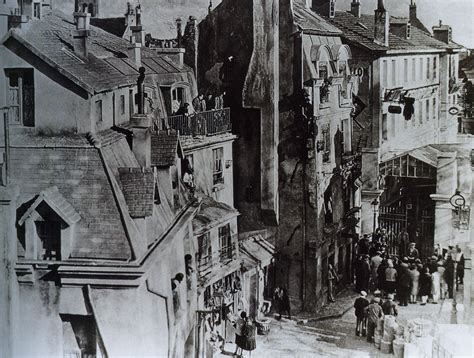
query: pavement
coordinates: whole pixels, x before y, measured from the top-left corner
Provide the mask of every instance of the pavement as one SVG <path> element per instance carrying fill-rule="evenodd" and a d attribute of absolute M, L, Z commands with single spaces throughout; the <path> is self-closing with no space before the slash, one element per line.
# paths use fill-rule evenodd
<path fill-rule="evenodd" d="M 353 310 L 353 303 L 357 294 L 348 288 L 336 297 L 336 302 L 325 305 L 315 313 L 298 313 L 290 320 L 286 318 L 279 320 L 271 317 L 270 330 L 267 335 L 256 335 L 256 349 L 251 352 L 244 352 L 243 357 L 269 358 L 344 357 L 356 358 L 361 357 L 394 358 L 393 354 L 384 354 L 372 343 L 368 343 L 365 337 L 355 337 L 355 318 Z M 410 304 L 405 307 L 399 307 L 399 315 L 396 319 L 402 324 L 413 318 L 421 318 L 428 319 L 435 323 L 451 323 L 453 319 L 452 310 L 452 300 L 446 300 L 437 304 L 430 303 L 426 305 Z M 220 358 L 233 356 L 235 349 L 235 343 L 226 343 L 223 352 L 218 354 Z M 458 302 L 462 302 L 462 297 L 458 297 Z"/>

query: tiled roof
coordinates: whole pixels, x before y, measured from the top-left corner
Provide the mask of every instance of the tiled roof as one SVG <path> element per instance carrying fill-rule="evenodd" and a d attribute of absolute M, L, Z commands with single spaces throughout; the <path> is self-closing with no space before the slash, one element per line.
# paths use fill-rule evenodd
<path fill-rule="evenodd" d="M 82 218 L 79 214 L 71 205 L 61 194 L 56 186 L 44 190 L 39 193 L 38 198 L 34 202 L 28 209 L 18 222 L 20 226 L 23 225 L 24 221 L 31 215 L 42 202 L 44 202 L 69 225 L 72 225 L 78 222 Z"/>
<path fill-rule="evenodd" d="M 336 12 L 336 17 L 329 20 L 343 32 L 342 36 L 352 43 L 359 45 L 373 51 L 400 50 L 414 51 L 421 50 L 431 50 L 436 51 L 444 48 L 443 43 L 433 38 L 422 30 L 412 26 L 412 35 L 410 39 L 401 38 L 389 32 L 389 47 L 374 43 L 374 15 L 363 15 L 359 18 L 348 12 Z M 399 23 L 405 19 L 396 18 L 394 23 Z"/>
<path fill-rule="evenodd" d="M 82 218 L 75 224 L 74 237 L 71 249 L 71 258 L 126 260 L 130 259 L 132 254 L 130 245 L 117 203 L 114 196 L 114 190 L 111 186 L 105 166 L 98 149 L 87 144 L 83 146 L 65 147 L 24 146 L 11 148 L 11 178 L 20 189 L 17 213 L 21 218 L 41 192 L 46 192 L 49 198 L 52 194 L 50 187 L 57 187 L 58 192 L 77 213 Z M 75 220 L 77 217 L 66 204 L 59 204 L 63 199 L 54 193 L 54 202 L 70 215 L 69 220 Z M 127 146 L 125 139 L 123 139 L 124 145 Z"/>
<path fill-rule="evenodd" d="M 179 138 L 176 131 L 170 131 L 169 133 L 166 131 L 160 131 L 152 134 L 151 141 L 151 160 L 152 166 L 162 167 L 171 166 L 175 164 L 176 155 L 181 149 L 179 142 Z"/>
<path fill-rule="evenodd" d="M 129 210 L 130 216 L 134 218 L 147 217 L 151 216 L 153 214 L 154 182 L 155 184 L 153 170 L 150 168 L 138 168 L 130 167 L 126 168 L 122 167 L 123 168 L 118 168 L 123 191 Z"/>
<path fill-rule="evenodd" d="M 313 32 L 317 34 L 328 35 L 337 35 L 341 34 L 341 30 L 340 30 L 322 17 L 317 14 L 306 7 L 303 0 L 293 0 L 293 9 L 294 21 L 297 26 L 301 27 L 304 31 L 309 33 Z"/>
<path fill-rule="evenodd" d="M 276 253 L 276 249 L 271 243 L 264 239 L 262 235 L 257 234 L 240 242 L 240 247 L 241 251 L 250 259 L 259 263 L 263 266 L 268 266 Z"/>
<path fill-rule="evenodd" d="M 90 93 L 96 93 L 124 86 L 135 85 L 138 76 L 138 72 L 133 61 L 127 57 L 129 41 L 113 35 L 99 28 L 92 26 L 88 40 L 88 55 L 87 59 L 77 56 L 74 52 L 71 34 L 75 27 L 73 19 L 57 11 L 53 11 L 44 15 L 41 20 L 33 19 L 22 28 L 11 31 L 11 37 L 21 43 L 29 50 L 59 72 Z M 147 48 L 142 48 L 142 64 L 146 67 L 148 75 L 158 75 L 167 76 L 191 71 L 189 67 L 185 65 L 180 66 L 164 54 L 159 54 Z M 6 47 L 11 40 L 8 36 L 4 41 Z"/>
<path fill-rule="evenodd" d="M 227 221 L 234 217 L 238 216 L 239 212 L 234 208 L 224 203 L 215 201 L 212 197 L 204 196 L 202 200 L 200 209 L 199 211 L 193 220 L 193 231 L 195 235 L 203 233 L 209 230 L 219 224 Z"/>

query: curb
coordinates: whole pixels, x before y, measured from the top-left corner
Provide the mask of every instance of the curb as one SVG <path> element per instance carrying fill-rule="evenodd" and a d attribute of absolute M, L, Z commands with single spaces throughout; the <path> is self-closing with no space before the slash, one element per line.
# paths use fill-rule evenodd
<path fill-rule="evenodd" d="M 338 313 L 329 315 L 315 317 L 299 320 L 297 322 L 298 325 L 302 325 L 306 324 L 310 322 L 324 321 L 325 320 L 340 318 L 351 309 L 354 307 L 351 305 Z"/>

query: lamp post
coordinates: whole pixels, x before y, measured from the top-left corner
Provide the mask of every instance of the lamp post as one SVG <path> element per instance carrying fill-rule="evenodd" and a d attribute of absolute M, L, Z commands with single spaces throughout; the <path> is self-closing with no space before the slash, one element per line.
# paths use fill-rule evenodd
<path fill-rule="evenodd" d="M 379 202 L 376 197 L 371 203 L 373 211 L 373 233 L 375 233 L 376 227 L 377 215 L 379 207 L 380 202 Z"/>
<path fill-rule="evenodd" d="M 456 190 L 454 195 L 450 199 L 450 203 L 454 209 L 453 209 L 455 213 L 459 216 L 459 229 L 461 229 L 461 217 L 466 206 L 466 201 L 464 197 L 459 190 Z M 457 324 L 457 299 L 456 294 L 457 266 L 457 262 L 455 261 L 455 257 L 451 257 L 454 261 L 454 267 L 452 287 L 453 293 L 453 297 L 451 317 L 451 323 Z"/>

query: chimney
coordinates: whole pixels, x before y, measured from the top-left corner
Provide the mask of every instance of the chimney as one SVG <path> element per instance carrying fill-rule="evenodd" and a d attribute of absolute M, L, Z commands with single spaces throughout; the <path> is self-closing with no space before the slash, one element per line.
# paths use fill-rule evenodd
<path fill-rule="evenodd" d="M 73 41 L 74 52 L 79 55 L 83 57 L 87 57 L 88 51 L 88 47 L 87 42 L 90 32 L 90 14 L 82 12 L 74 12 L 74 17 L 76 28 L 72 33 Z"/>
<path fill-rule="evenodd" d="M 141 65 L 141 44 L 136 42 L 136 38 L 132 35 L 131 37 L 130 35 L 130 42 L 128 46 L 128 58 L 130 58 L 136 65 L 138 69 Z"/>
<path fill-rule="evenodd" d="M 138 104 L 137 109 L 138 112 L 133 114 L 130 121 L 132 129 L 133 138 L 132 145 L 132 150 L 141 167 L 151 167 L 151 137 L 152 117 L 144 113 L 144 106 L 145 98 L 144 91 L 145 69 L 144 67 L 140 67 L 139 72 L 139 76 L 137 82 L 137 94 L 136 96 Z"/>
<path fill-rule="evenodd" d="M 351 14 L 355 16 L 356 17 L 360 18 L 361 16 L 361 7 L 360 0 L 352 0 L 351 7 Z"/>
<path fill-rule="evenodd" d="M 439 20 L 439 26 L 434 26 L 432 29 L 434 38 L 438 40 L 447 44 L 449 44 L 452 40 L 452 30 L 451 26 L 447 25 L 443 25 L 442 20 Z"/>
<path fill-rule="evenodd" d="M 411 0 L 411 2 L 409 6 L 409 21 L 413 23 L 414 22 L 417 20 L 417 9 L 416 0 Z"/>
<path fill-rule="evenodd" d="M 128 27 L 134 26 L 135 24 L 135 13 L 132 5 L 129 1 L 127 4 L 127 10 L 125 14 L 125 25 Z"/>
<path fill-rule="evenodd" d="M 196 18 L 194 16 L 190 16 L 185 28 L 182 41 L 183 41 L 183 47 L 185 48 L 184 59 L 184 63 L 191 67 L 194 71 L 197 79 L 198 78 L 197 69 L 198 71 L 197 65 L 198 47 L 199 31 Z"/>
<path fill-rule="evenodd" d="M 146 44 L 145 43 L 145 33 L 142 26 L 141 19 L 141 7 L 139 4 L 135 9 L 135 25 L 130 27 L 132 34 L 135 38 L 135 42 L 139 43 L 142 45 Z"/>
<path fill-rule="evenodd" d="M 182 35 L 183 37 L 182 30 L 182 20 L 181 18 L 177 18 L 176 20 L 177 36 L 177 47 L 180 48 L 182 47 Z"/>
<path fill-rule="evenodd" d="M 323 16 L 329 17 L 330 18 L 334 18 L 335 16 L 335 6 L 336 0 L 312 0 L 312 10 Z"/>
<path fill-rule="evenodd" d="M 388 13 L 385 8 L 384 4 L 384 0 L 378 0 L 378 6 L 374 13 L 375 13 L 374 20 L 374 42 L 380 45 L 385 46 L 389 46 L 389 17 Z"/>

